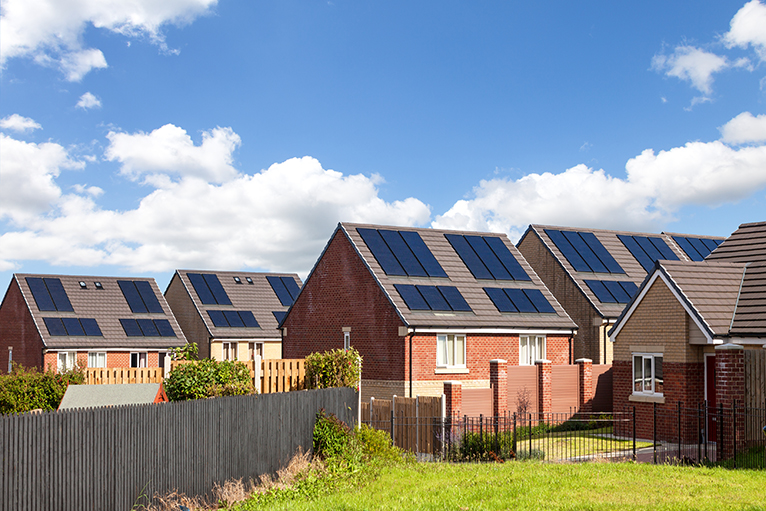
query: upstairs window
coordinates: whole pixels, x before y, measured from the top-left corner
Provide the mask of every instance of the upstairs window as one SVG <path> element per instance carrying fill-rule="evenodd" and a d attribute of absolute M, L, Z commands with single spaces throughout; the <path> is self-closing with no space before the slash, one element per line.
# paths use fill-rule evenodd
<path fill-rule="evenodd" d="M 437 336 L 437 367 L 443 367 L 466 368 L 466 339 L 465 335 L 451 334 L 441 334 Z"/>
<path fill-rule="evenodd" d="M 546 360 L 546 336 L 534 336 L 528 335 L 526 336 L 520 336 L 519 365 L 534 365 L 536 360 Z"/>

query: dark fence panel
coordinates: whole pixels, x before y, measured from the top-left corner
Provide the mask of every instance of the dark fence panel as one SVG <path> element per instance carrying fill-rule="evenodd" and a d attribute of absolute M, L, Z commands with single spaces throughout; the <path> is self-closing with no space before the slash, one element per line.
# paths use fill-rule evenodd
<path fill-rule="evenodd" d="M 350 425 L 357 421 L 358 400 L 354 389 L 342 388 L 286 393 L 222 398 L 163 404 L 89 409 L 33 414 L 0 416 L 0 471 L 0 508 L 27 511 L 129 509 L 140 495 L 150 496 L 175 490 L 190 495 L 209 495 L 214 483 L 233 478 L 255 478 L 285 466 L 298 449 L 311 450 L 315 413 L 322 407 Z"/>
<path fill-rule="evenodd" d="M 592 408 L 592 412 L 611 412 L 613 408 L 613 397 L 612 393 L 613 387 L 613 373 L 611 364 L 605 365 L 598 365 L 594 364 L 592 367 L 592 385 L 593 389 Z"/>

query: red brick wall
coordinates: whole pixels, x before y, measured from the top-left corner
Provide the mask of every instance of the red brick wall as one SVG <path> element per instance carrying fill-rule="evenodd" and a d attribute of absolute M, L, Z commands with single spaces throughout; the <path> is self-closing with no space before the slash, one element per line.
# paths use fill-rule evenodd
<path fill-rule="evenodd" d="M 6 373 L 8 366 L 8 346 L 13 348 L 12 360 L 26 367 L 43 368 L 43 359 L 42 355 L 43 343 L 17 282 L 14 278 L 11 282 L 0 308 L 0 373 Z"/>
<path fill-rule="evenodd" d="M 106 352 L 106 367 L 111 368 L 119 368 L 130 367 L 130 352 Z M 57 367 L 57 352 L 52 351 L 44 355 L 45 365 L 46 370 L 49 366 L 55 371 Z M 147 367 L 159 367 L 159 352 L 148 352 L 147 361 Z M 87 367 L 88 359 L 88 351 L 77 351 L 77 360 L 83 367 Z"/>

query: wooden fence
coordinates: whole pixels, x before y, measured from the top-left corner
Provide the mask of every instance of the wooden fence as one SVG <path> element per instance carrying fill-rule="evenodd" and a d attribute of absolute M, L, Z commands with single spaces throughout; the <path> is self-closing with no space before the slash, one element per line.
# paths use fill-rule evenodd
<path fill-rule="evenodd" d="M 65 511 L 131 509 L 134 503 L 147 504 L 147 499 L 139 499 L 140 495 L 152 496 L 176 490 L 187 495 L 210 495 L 213 485 L 236 477 L 248 480 L 284 467 L 299 448 L 310 451 L 316 412 L 322 407 L 350 425 L 355 424 L 358 410 L 358 394 L 348 387 L 257 396 L 242 396 L 160 404 L 72 410 L 68 411 L 0 416 L 0 508 L 21 511 L 56 510 Z"/>
<path fill-rule="evenodd" d="M 745 409 L 766 409 L 766 350 L 760 349 L 749 349 L 744 350 L 745 368 L 745 401 L 744 405 Z M 756 440 L 762 437 L 764 422 L 763 417 L 756 415 L 749 415 L 745 414 L 743 421 L 745 422 L 745 432 L 746 440 Z"/>
<path fill-rule="evenodd" d="M 443 419 L 443 397 L 421 396 L 410 398 L 394 396 L 393 400 L 378 400 L 373 398 L 367 403 L 361 403 L 361 421 L 371 427 L 389 432 L 393 437 L 394 445 L 401 448 L 415 453 L 438 454 L 441 450 L 441 442 L 442 434 L 440 420 L 434 419 Z M 393 408 L 394 416 L 394 424 L 392 432 L 391 414 Z"/>
<path fill-rule="evenodd" d="M 162 383 L 163 379 L 163 368 L 157 367 L 149 368 L 85 368 L 85 384 L 122 384 L 145 383 Z"/>
<path fill-rule="evenodd" d="M 262 394 L 286 392 L 305 389 L 305 359 L 257 359 L 253 361 L 242 361 L 248 368 L 257 390 Z M 171 370 L 179 365 L 191 363 L 194 361 L 171 361 Z M 260 364 L 260 370 L 256 376 L 255 367 Z"/>

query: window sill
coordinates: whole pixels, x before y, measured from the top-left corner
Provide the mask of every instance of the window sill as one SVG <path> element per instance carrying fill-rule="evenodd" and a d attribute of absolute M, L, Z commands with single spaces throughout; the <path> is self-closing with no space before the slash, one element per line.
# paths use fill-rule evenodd
<path fill-rule="evenodd" d="M 665 397 L 660 395 L 636 394 L 631 394 L 629 397 L 629 401 L 636 402 L 645 402 L 663 404 L 665 403 Z"/>
<path fill-rule="evenodd" d="M 466 368 L 455 368 L 445 367 L 435 368 L 434 374 L 468 374 L 469 370 Z"/>

